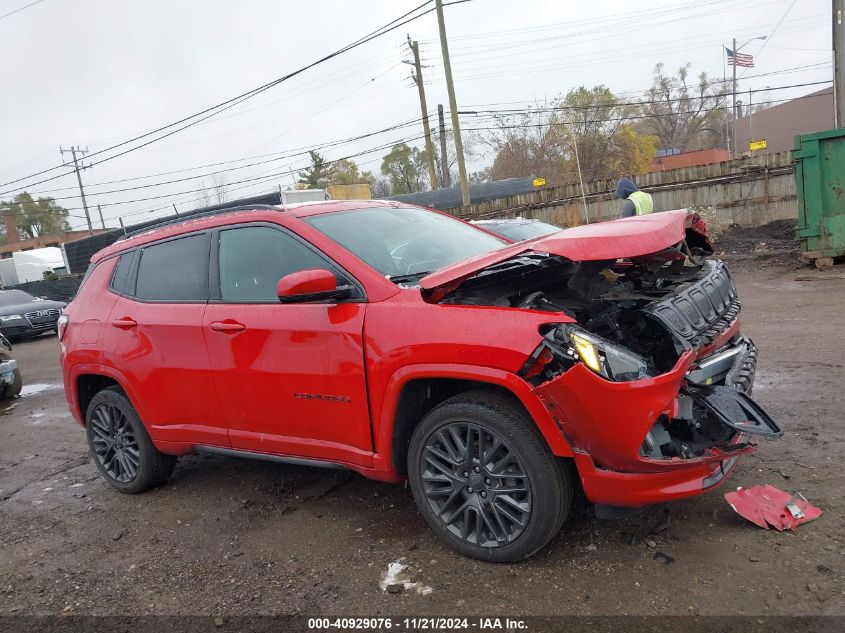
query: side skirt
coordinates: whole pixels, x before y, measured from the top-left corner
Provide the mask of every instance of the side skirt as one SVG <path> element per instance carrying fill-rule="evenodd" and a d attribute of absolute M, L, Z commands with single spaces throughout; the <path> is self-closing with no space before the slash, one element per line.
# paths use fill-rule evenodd
<path fill-rule="evenodd" d="M 196 447 L 196 452 L 200 453 L 221 455 L 230 457 L 245 458 L 279 463 L 339 470 L 348 470 L 345 466 L 334 462 L 305 458 L 281 456 L 258 452 L 226 448 L 200 445 Z"/>

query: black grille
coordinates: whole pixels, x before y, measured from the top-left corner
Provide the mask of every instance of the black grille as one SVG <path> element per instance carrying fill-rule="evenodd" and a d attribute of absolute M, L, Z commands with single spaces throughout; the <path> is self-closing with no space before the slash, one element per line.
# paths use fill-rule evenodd
<path fill-rule="evenodd" d="M 680 290 L 671 297 L 643 308 L 643 311 L 650 315 L 695 347 L 700 347 L 709 343 L 735 319 L 741 309 L 735 286 L 724 262 L 711 260 L 705 263 L 702 277 L 696 282 Z"/>
<path fill-rule="evenodd" d="M 52 324 L 57 321 L 60 313 L 58 309 L 53 308 L 37 311 L 29 312 L 24 315 L 29 322 L 34 326 Z"/>

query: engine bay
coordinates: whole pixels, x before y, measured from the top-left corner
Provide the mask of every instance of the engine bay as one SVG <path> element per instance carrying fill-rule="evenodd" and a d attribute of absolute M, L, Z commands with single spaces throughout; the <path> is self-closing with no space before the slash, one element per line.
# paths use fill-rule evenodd
<path fill-rule="evenodd" d="M 686 329 L 698 336 L 728 311 L 732 298 L 720 286 L 732 287 L 724 265 L 719 262 L 687 256 L 680 245 L 649 256 L 627 259 L 573 262 L 559 256 L 540 253 L 528 253 L 486 268 L 467 280 L 443 298 L 441 303 L 464 305 L 486 305 L 548 311 L 566 314 L 585 330 L 634 352 L 644 358 L 657 374 L 673 368 L 681 352 L 697 342 L 683 335 Z M 708 299 L 705 311 L 697 309 L 697 302 L 691 301 L 680 307 L 668 307 L 691 291 L 700 295 L 706 294 L 696 286 L 707 284 L 716 290 L 717 302 Z M 714 283 L 710 280 L 717 270 L 724 270 L 725 281 Z"/>

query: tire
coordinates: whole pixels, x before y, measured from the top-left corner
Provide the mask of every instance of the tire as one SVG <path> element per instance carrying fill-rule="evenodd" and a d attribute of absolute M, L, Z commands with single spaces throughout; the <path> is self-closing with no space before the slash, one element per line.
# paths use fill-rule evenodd
<path fill-rule="evenodd" d="M 14 371 L 14 382 L 10 385 L 3 385 L 0 389 L 0 400 L 7 400 L 18 396 L 22 389 L 22 377 L 19 369 L 17 367 Z M 0 352 L 0 362 L 13 359 L 10 355 L 4 352 Z"/>
<path fill-rule="evenodd" d="M 454 549 L 469 557 L 494 562 L 515 562 L 529 557 L 547 544 L 560 529 L 570 509 L 574 490 L 571 469 L 552 454 L 530 418 L 507 400 L 494 394 L 472 392 L 452 397 L 431 410 L 415 428 L 409 445 L 408 478 L 416 503 L 425 520 L 438 536 Z M 482 460 L 478 446 L 485 447 Z"/>
<path fill-rule="evenodd" d="M 132 494 L 146 491 L 165 482 L 173 472 L 177 457 L 164 454 L 156 449 L 131 402 L 118 387 L 109 387 L 95 394 L 86 410 L 86 433 L 91 454 L 100 473 L 112 487 L 123 493 Z"/>

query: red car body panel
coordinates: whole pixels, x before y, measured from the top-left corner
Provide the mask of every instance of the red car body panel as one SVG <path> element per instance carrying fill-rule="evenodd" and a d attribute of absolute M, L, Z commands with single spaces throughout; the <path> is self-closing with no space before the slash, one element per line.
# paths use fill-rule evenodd
<path fill-rule="evenodd" d="M 233 448 L 270 453 L 288 453 L 290 446 L 300 440 L 332 443 L 355 450 L 372 452 L 362 336 L 366 304 L 304 304 L 284 306 L 265 304 L 211 304 L 206 307 L 204 319 L 206 342 L 222 418 L 228 422 L 229 440 Z M 207 326 L 220 322 L 241 324 L 243 331 L 216 331 Z M 280 309 L 284 310 L 284 319 L 279 318 Z"/>
<path fill-rule="evenodd" d="M 476 306 L 427 305 L 416 290 L 406 290 L 387 302 L 368 305 L 365 329 L 367 344 L 367 371 L 373 415 L 373 432 L 377 440 L 376 451 L 382 464 L 392 464 L 392 447 L 393 423 L 401 388 L 414 378 L 447 378 L 478 381 L 503 387 L 518 397 L 534 419 L 553 452 L 561 456 L 571 456 L 571 451 L 548 413 L 531 393 L 531 386 L 515 374 L 540 342 L 540 325 L 572 321 L 568 316 L 545 312 Z M 396 314 L 403 315 L 401 321 L 397 321 Z M 494 339 L 490 335 L 492 330 L 497 333 Z"/>
<path fill-rule="evenodd" d="M 422 290 L 433 291 L 436 297 L 444 295 L 443 288 L 451 289 L 461 281 L 485 268 L 526 252 L 549 253 L 562 256 L 572 261 L 612 260 L 646 255 L 660 251 L 684 240 L 685 230 L 693 225 L 694 217 L 684 210 L 677 210 L 569 228 L 543 237 L 519 242 L 508 247 L 467 259 L 439 270 L 423 278 L 420 283 Z"/>
<path fill-rule="evenodd" d="M 718 464 L 704 463 L 693 464 L 686 468 L 663 472 L 643 473 L 622 473 L 598 467 L 588 454 L 581 452 L 575 452 L 574 459 L 586 498 L 596 503 L 612 506 L 637 508 L 647 505 L 677 500 L 698 495 L 721 484 L 737 463 L 733 459 Z"/>
<path fill-rule="evenodd" d="M 594 462 L 607 469 L 622 472 L 659 472 L 677 469 L 686 469 L 695 464 L 721 462 L 734 455 L 750 452 L 754 447 L 750 446 L 728 455 L 716 448 L 711 448 L 707 454 L 697 458 L 651 460 L 640 455 L 639 450 L 645 436 L 660 414 L 675 418 L 678 408 L 678 394 L 686 372 L 696 356 L 691 351 L 683 354 L 672 371 L 654 377 L 630 382 L 609 384 L 583 365 L 577 365 L 563 375 L 538 387 L 535 392 L 551 413 L 565 434 L 573 449 L 590 454 Z M 605 424 L 596 424 L 596 419 L 612 421 Z"/>
<path fill-rule="evenodd" d="M 567 315 L 523 309 L 434 304 L 422 297 L 419 288 L 401 288 L 301 219 L 313 215 L 376 206 L 402 207 L 409 205 L 379 201 L 337 201 L 212 215 L 164 227 L 120 241 L 93 256 L 94 269 L 67 311 L 69 320 L 62 339 L 63 372 L 68 402 L 77 422 L 84 424 L 78 385 L 80 377 L 94 374 L 114 379 L 123 388 L 161 451 L 177 454 L 189 453 L 200 445 L 337 462 L 367 476 L 388 481 L 401 481 L 393 456 L 394 426 L 402 390 L 413 380 L 446 378 L 488 384 L 508 391 L 521 402 L 555 455 L 574 458 L 587 498 L 599 504 L 638 506 L 701 493 L 720 465 L 690 459 L 684 464 L 654 464 L 637 457 L 637 448 L 658 414 L 673 411 L 681 380 L 699 352 L 685 354 L 673 370 L 658 377 L 612 384 L 579 365 L 536 389 L 516 374 L 542 340 L 541 325 L 574 321 Z M 300 236 L 347 271 L 365 290 L 367 302 L 328 304 L 146 303 L 115 294 L 108 286 L 118 253 L 188 232 L 252 222 L 274 223 Z M 650 253 L 682 240 L 689 221 L 683 212 L 668 212 L 646 217 L 575 228 L 529 242 L 519 243 L 454 265 L 422 279 L 422 289 L 441 291 L 491 264 L 528 251 L 557 253 L 571 259 L 608 259 Z M 733 336 L 727 329 L 708 348 Z"/>

